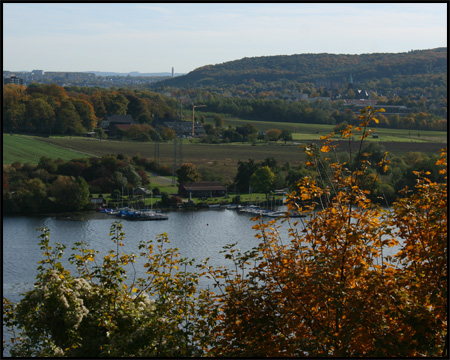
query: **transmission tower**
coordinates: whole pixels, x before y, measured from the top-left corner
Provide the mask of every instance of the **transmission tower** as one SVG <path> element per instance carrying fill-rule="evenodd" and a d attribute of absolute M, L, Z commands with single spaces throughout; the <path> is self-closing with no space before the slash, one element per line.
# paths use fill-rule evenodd
<path fill-rule="evenodd" d="M 177 161 L 177 138 L 175 135 L 174 141 L 174 145 L 173 152 L 174 150 L 173 157 L 173 172 L 172 181 L 172 185 L 175 185 L 176 181 L 175 180 L 175 176 Z"/>
<path fill-rule="evenodd" d="M 181 167 L 183 163 L 183 153 L 182 142 L 183 144 L 182 138 L 180 138 L 178 139 L 179 143 L 179 167 Z"/>
<path fill-rule="evenodd" d="M 155 142 L 154 151 L 154 162 L 158 164 L 159 166 L 160 160 L 160 145 L 159 141 L 156 140 Z"/>
<path fill-rule="evenodd" d="M 182 166 L 183 162 L 182 143 L 182 139 L 178 137 L 174 138 L 173 159 L 173 172 L 172 185 L 175 185 L 175 178 L 176 170 Z"/>

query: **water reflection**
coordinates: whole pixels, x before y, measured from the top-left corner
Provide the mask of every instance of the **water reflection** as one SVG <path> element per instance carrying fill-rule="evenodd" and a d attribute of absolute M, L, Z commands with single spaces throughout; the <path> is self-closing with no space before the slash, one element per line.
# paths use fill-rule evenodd
<path fill-rule="evenodd" d="M 160 234 L 166 232 L 170 241 L 169 247 L 178 248 L 182 257 L 196 259 L 197 263 L 209 257 L 211 265 L 215 267 L 232 265 L 231 261 L 226 259 L 220 252 L 226 244 L 238 242 L 237 247 L 243 251 L 249 250 L 258 245 L 259 240 L 255 238 L 256 231 L 251 228 L 256 223 L 250 220 L 250 215 L 230 210 L 219 210 L 215 211 L 199 211 L 171 212 L 167 221 L 134 222 L 122 221 L 125 234 L 123 252 L 139 254 L 139 242 L 154 239 Z M 36 228 L 45 226 L 49 228 L 51 243 L 56 242 L 67 246 L 65 260 L 72 252 L 73 243 L 84 240 L 90 248 L 100 251 L 101 259 L 109 250 L 114 248 L 109 236 L 111 224 L 118 219 L 105 214 L 95 214 L 87 218 L 74 220 L 65 218 L 43 217 L 11 217 L 3 218 L 3 286 L 4 296 L 14 301 L 25 291 L 32 289 L 35 279 L 37 262 L 43 258 L 38 245 L 39 241 Z M 284 243 L 288 242 L 288 230 L 290 226 L 287 222 L 281 225 L 279 230 Z M 145 259 L 139 259 L 136 264 L 137 276 L 143 276 Z M 72 271 L 76 269 L 65 261 L 63 266 Z M 297 230 L 303 229 L 302 222 L 298 223 Z M 202 287 L 208 286 L 208 282 L 202 282 Z M 386 249 L 392 253 L 394 249 Z"/>

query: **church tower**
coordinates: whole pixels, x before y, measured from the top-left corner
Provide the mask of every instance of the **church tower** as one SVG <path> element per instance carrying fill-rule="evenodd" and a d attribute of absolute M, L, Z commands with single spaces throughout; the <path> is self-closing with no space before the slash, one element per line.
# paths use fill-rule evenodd
<path fill-rule="evenodd" d="M 348 89 L 353 89 L 353 78 L 351 72 L 349 77 L 348 84 Z"/>

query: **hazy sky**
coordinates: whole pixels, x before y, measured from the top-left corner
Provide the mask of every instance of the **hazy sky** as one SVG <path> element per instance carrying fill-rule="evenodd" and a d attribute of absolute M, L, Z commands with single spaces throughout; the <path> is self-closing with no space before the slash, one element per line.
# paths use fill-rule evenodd
<path fill-rule="evenodd" d="M 447 3 L 374 3 L 370 4 L 346 3 L 260 3 L 178 3 L 3 3 L 3 69 L 13 71 L 30 71 L 37 68 L 46 71 L 59 71 L 168 72 L 174 67 L 176 73 L 186 73 L 204 65 L 217 64 L 247 57 L 312 53 L 356 54 L 382 52 L 404 52 L 413 49 L 426 49 L 447 46 Z"/>

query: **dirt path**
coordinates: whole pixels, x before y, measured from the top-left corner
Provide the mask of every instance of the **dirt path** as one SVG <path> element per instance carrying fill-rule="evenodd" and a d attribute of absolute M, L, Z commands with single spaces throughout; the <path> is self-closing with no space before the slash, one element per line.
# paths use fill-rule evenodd
<path fill-rule="evenodd" d="M 159 176 L 158 174 L 152 173 L 150 171 L 150 181 L 159 185 L 164 186 L 168 186 L 172 185 L 172 179 L 171 177 Z"/>

